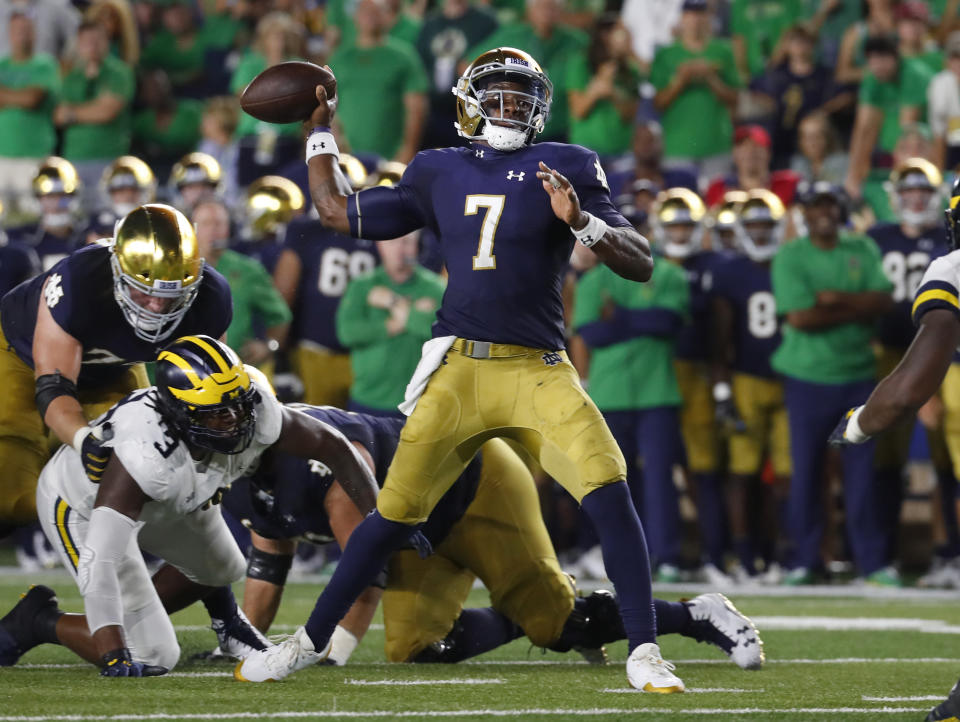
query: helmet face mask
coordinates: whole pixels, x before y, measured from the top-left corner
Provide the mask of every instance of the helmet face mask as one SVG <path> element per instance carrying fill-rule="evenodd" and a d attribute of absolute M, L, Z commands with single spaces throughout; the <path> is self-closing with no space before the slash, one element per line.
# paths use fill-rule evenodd
<path fill-rule="evenodd" d="M 759 263 L 770 261 L 776 253 L 782 243 L 785 232 L 786 210 L 779 198 L 767 189 L 757 189 L 749 192 L 741 207 L 734 225 L 738 245 L 745 255 L 753 261 Z"/>
<path fill-rule="evenodd" d="M 901 223 L 917 228 L 927 228 L 937 224 L 943 204 L 943 198 L 941 189 L 942 174 L 933 164 L 922 158 L 910 158 L 898 165 L 891 174 L 889 181 L 884 184 L 886 189 L 892 211 Z"/>
<path fill-rule="evenodd" d="M 552 97 L 552 84 L 535 60 L 525 52 L 511 48 L 498 48 L 482 54 L 471 64 L 459 79 L 452 91 L 457 98 L 458 121 L 456 127 L 460 136 L 473 140 L 483 140 L 496 150 L 507 151 L 516 150 L 532 142 L 535 135 L 543 130 L 548 115 Z"/>
<path fill-rule="evenodd" d="M 187 336 L 179 339 L 164 349 L 157 359 L 157 386 L 160 411 L 177 433 L 192 449 L 232 455 L 246 450 L 252 441 L 256 425 L 256 404 L 259 398 L 258 392 L 236 354 L 224 344 L 207 336 Z"/>
<path fill-rule="evenodd" d="M 78 218 L 81 210 L 79 194 L 80 180 L 75 168 L 70 162 L 62 158 L 51 156 L 41 163 L 32 182 L 32 190 L 40 209 L 41 225 L 45 228 L 60 228 L 71 227 Z"/>
<path fill-rule="evenodd" d="M 111 268 L 114 280 L 114 297 L 137 337 L 152 343 L 159 342 L 170 336 L 189 309 L 198 294 L 203 272 L 203 260 L 199 256 L 194 228 L 182 213 L 168 206 L 153 204 L 137 208 L 117 223 L 111 248 Z"/>
<path fill-rule="evenodd" d="M 137 206 L 153 202 L 156 194 L 156 180 L 152 170 L 145 162 L 135 156 L 122 156 L 111 163 L 104 172 L 100 184 L 101 193 L 103 200 L 117 217 L 122 217 L 134 210 Z"/>

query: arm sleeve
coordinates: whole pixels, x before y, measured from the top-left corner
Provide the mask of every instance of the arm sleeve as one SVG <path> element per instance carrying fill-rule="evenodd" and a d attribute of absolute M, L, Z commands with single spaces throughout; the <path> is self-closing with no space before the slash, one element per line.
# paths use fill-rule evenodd
<path fill-rule="evenodd" d="M 408 166 L 399 184 L 393 187 L 375 187 L 357 192 L 347 198 L 347 213 L 351 237 L 372 240 L 392 240 L 429 224 L 430 215 L 427 210 L 427 205 L 421 197 L 419 189 L 425 178 L 418 155 Z"/>
<path fill-rule="evenodd" d="M 777 311 L 780 316 L 793 311 L 813 308 L 816 304 L 816 295 L 804 276 L 802 271 L 802 267 L 798 268 L 792 253 L 784 253 L 788 246 L 775 255 L 772 267 L 772 285 Z"/>
<path fill-rule="evenodd" d="M 960 284 L 960 276 L 956 267 L 958 251 L 934 260 L 926 271 L 916 294 L 912 309 L 912 316 L 915 324 L 919 324 L 923 315 L 930 310 L 939 309 L 949 310 L 960 319 L 960 293 L 957 288 Z"/>
<path fill-rule="evenodd" d="M 100 506 L 93 509 L 87 533 L 81 552 L 77 571 L 79 591 L 83 597 L 88 627 L 92 634 L 104 626 L 123 625 L 123 608 L 118 570 L 137 531 L 142 524 L 109 507 Z"/>
<path fill-rule="evenodd" d="M 350 348 L 366 346 L 387 337 L 384 313 L 369 306 L 366 300 L 370 288 L 369 277 L 365 276 L 349 283 L 337 309 L 336 316 L 336 330 L 339 341 L 345 346 Z"/>

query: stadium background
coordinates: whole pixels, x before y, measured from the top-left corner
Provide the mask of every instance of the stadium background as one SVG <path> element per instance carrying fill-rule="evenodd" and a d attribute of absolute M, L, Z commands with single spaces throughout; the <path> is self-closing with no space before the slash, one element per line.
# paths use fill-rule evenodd
<path fill-rule="evenodd" d="M 737 254 L 728 234 L 743 198 L 729 192 L 769 188 L 787 209 L 778 227 L 785 239 L 804 234 L 800 195 L 805 183 L 829 181 L 849 211 L 847 230 L 858 233 L 900 219 L 895 179 L 918 158 L 931 163 L 935 202 L 943 206 L 960 150 L 960 1 L 824 0 L 628 0 L 623 4 L 598 0 L 507 0 L 490 2 L 373 0 L 316 2 L 163 2 L 0 1 L 0 190 L 6 239 L 0 253 L 0 293 L 82 245 L 108 235 L 128 204 L 158 198 L 190 213 L 200 199 L 218 196 L 229 210 L 229 227 L 208 232 L 207 241 L 244 309 L 227 339 L 247 360 L 266 368 L 287 397 L 391 413 L 417 360 L 442 283 L 435 240 L 426 233 L 382 254 L 373 245 L 327 234 L 311 216 L 299 124 L 273 127 L 241 113 L 237 96 L 258 71 L 283 60 L 302 58 L 330 64 L 341 84 L 337 134 L 344 169 L 355 187 L 395 182 L 416 150 L 457 143 L 452 85 L 467 62 L 486 47 L 509 44 L 533 53 L 554 83 L 553 109 L 541 140 L 565 140 L 598 152 L 616 204 L 663 251 L 660 193 L 680 186 L 700 195 L 707 211 L 694 223 L 705 248 Z M 659 581 L 704 581 L 727 588 L 742 582 L 780 583 L 789 541 L 776 525 L 751 524 L 757 569 L 745 569 L 723 510 L 690 493 L 699 455 L 709 446 L 720 450 L 715 470 L 720 495 L 727 492 L 726 434 L 708 397 L 680 397 L 680 410 L 702 402 L 708 434 L 671 460 L 680 530 L 677 557 L 658 563 Z M 960 587 L 954 488 L 933 472 L 924 433 L 913 433 L 909 464 L 900 459 L 894 474 L 905 490 L 892 569 L 932 586 Z M 566 566 L 581 578 L 604 578 L 590 530 L 561 490 L 541 475 L 541 498 L 552 536 Z M 827 528 L 818 578 L 847 583 L 854 575 L 844 534 L 841 473 L 832 459 L 823 472 Z M 576 332 L 574 297 L 590 260 L 573 263 L 568 276 L 570 351 L 589 390 L 591 348 Z M 790 515 L 769 463 L 745 508 L 753 517 Z M 27 570 L 49 565 L 51 558 L 34 532 L 18 536 L 16 559 Z M 924 425 L 954 433 L 949 398 L 939 408 L 925 410 Z M 907 276 L 890 279 L 908 301 L 924 269 L 911 267 Z M 300 560 L 303 569 L 318 569 L 337 556 L 332 550 Z M 720 513 L 719 527 L 704 529 L 697 503 Z M 371 313 L 379 327 L 374 339 L 357 331 Z M 720 553 L 702 542 L 720 528 Z M 898 586 L 896 574 L 873 581 Z"/>

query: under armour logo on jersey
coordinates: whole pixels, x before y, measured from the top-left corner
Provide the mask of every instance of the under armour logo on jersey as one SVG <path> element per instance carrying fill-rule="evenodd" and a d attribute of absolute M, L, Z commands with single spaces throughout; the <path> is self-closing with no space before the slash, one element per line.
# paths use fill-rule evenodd
<path fill-rule="evenodd" d="M 510 170 L 506 177 L 508 180 L 512 179 L 516 179 L 521 182 L 524 180 L 525 172 L 516 173 L 512 170 Z"/>
<path fill-rule="evenodd" d="M 54 273 L 50 276 L 43 290 L 45 301 L 49 308 L 55 307 L 64 294 L 61 285 L 62 275 Z"/>
<path fill-rule="evenodd" d="M 475 149 L 475 157 L 479 158 L 483 158 L 484 156 L 484 150 L 482 149 Z"/>
<path fill-rule="evenodd" d="M 562 362 L 562 358 L 559 353 L 555 352 L 545 352 L 542 356 L 545 365 L 552 366 L 556 365 Z"/>

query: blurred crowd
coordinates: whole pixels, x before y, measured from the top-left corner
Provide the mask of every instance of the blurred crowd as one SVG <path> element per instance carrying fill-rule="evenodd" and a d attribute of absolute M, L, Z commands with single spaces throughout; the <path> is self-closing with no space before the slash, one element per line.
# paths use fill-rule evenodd
<path fill-rule="evenodd" d="M 196 223 L 202 253 L 232 284 L 235 308 L 227 343 L 270 374 L 283 398 L 393 415 L 426 339 L 445 284 L 435 239 L 426 232 L 378 245 L 324 231 L 310 204 L 300 124 L 270 125 L 241 113 L 238 95 L 262 69 L 293 58 L 329 64 L 339 80 L 335 127 L 343 171 L 355 189 L 397 182 L 418 149 L 459 144 L 452 87 L 470 59 L 489 47 L 513 45 L 534 55 L 553 82 L 552 111 L 540 139 L 579 143 L 597 152 L 614 202 L 664 259 L 650 285 L 623 284 L 586 253 L 574 254 L 566 287 L 570 355 L 631 462 L 631 482 L 660 582 L 699 577 L 722 587 L 746 581 L 805 585 L 843 569 L 877 584 L 901 585 L 897 564 L 908 558 L 924 585 L 960 588 L 955 468 L 960 469 L 960 395 L 944 393 L 918 414 L 926 436 L 907 423 L 862 459 L 828 453 L 823 426 L 894 367 L 911 341 L 910 305 L 928 262 L 948 251 L 941 215 L 960 156 L 960 0 L 327 0 L 95 0 L 0 0 L 0 221 L 0 295 L 86 243 L 110 237 L 116 220 L 138 204 L 159 200 L 178 206 Z M 542 508 L 568 569 L 581 576 L 604 576 L 595 535 L 568 499 L 540 474 Z M 915 516 L 925 530 L 919 555 L 898 531 Z M 22 546 L 24 565 L 46 561 L 28 538 Z M 926 481 L 909 474 L 916 459 L 933 461 Z M 808 308 L 857 308 L 811 317 Z M 946 385 L 960 385 L 960 363 Z M 916 496 L 925 512 L 910 516 Z"/>

